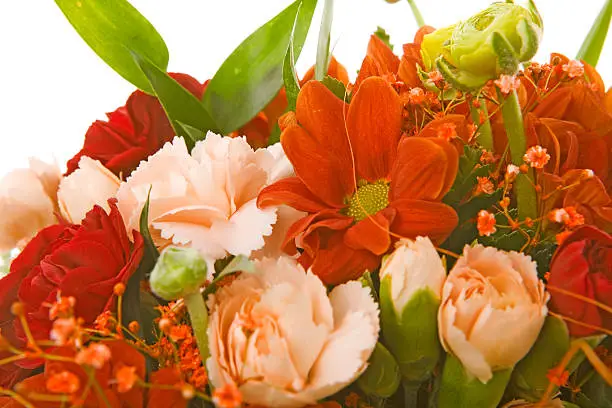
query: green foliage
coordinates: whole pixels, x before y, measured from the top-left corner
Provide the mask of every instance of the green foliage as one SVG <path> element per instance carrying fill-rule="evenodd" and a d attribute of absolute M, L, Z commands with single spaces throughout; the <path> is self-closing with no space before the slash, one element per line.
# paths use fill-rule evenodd
<path fill-rule="evenodd" d="M 283 84 L 283 63 L 292 34 L 293 36 L 295 58 L 299 56 L 308 32 L 317 0 L 297 0 L 253 33 L 237 47 L 221 66 L 209 83 L 202 102 L 207 111 L 214 117 L 220 132 L 225 134 L 237 129 L 246 123 L 265 107 L 277 93 Z"/>
<path fill-rule="evenodd" d="M 383 27 L 378 26 L 376 31 L 374 33 L 377 37 L 383 41 L 391 50 L 393 50 L 393 46 L 390 41 L 390 37 L 389 35 Z"/>
<path fill-rule="evenodd" d="M 145 75 L 158 98 L 175 130 L 178 135 L 185 137 L 186 142 L 192 146 L 198 140 L 202 139 L 208 130 L 218 131 L 217 127 L 210 115 L 199 100 L 166 73 L 160 69 L 144 57 L 135 52 L 132 55 L 134 60 Z M 195 134 L 194 130 L 202 131 Z M 181 123 L 187 125 L 187 127 L 182 126 Z M 201 139 L 192 139 L 197 137 Z"/>
<path fill-rule="evenodd" d="M 217 274 L 212 282 L 206 288 L 204 292 L 204 297 L 212 293 L 216 290 L 218 282 L 224 278 L 238 272 L 245 272 L 250 273 L 254 272 L 254 264 L 250 261 L 248 257 L 243 255 L 238 255 L 233 258 L 223 267 L 222 271 Z"/>
<path fill-rule="evenodd" d="M 295 59 L 294 52 L 293 39 L 292 37 L 283 63 L 283 81 L 286 93 L 287 101 L 288 102 L 287 111 L 295 111 L 297 99 L 300 89 L 299 81 L 295 69 Z"/>
<path fill-rule="evenodd" d="M 586 37 L 576 57 L 579 60 L 583 60 L 594 67 L 596 66 L 600 57 L 607 35 L 611 18 L 612 20 L 612 0 L 607 0 Z"/>
<path fill-rule="evenodd" d="M 393 356 L 380 342 L 378 342 L 368 362 L 369 364 L 365 372 L 358 378 L 357 383 L 360 388 L 366 395 L 382 398 L 389 398 L 396 392 L 400 384 L 401 377 L 398 365 Z"/>
<path fill-rule="evenodd" d="M 126 0 L 54 0 L 58 6 L 75 29 L 83 39 L 96 53 L 102 59 L 121 76 L 145 92 L 152 93 L 153 89 L 132 57 L 131 52 L 136 52 L 161 70 L 165 71 L 167 67 L 169 56 L 167 48 L 162 38 L 148 20 L 143 16 Z"/>
<path fill-rule="evenodd" d="M 350 104 L 350 97 L 344 84 L 340 81 L 330 76 L 325 76 L 321 82 L 336 96 L 340 99 Z"/>

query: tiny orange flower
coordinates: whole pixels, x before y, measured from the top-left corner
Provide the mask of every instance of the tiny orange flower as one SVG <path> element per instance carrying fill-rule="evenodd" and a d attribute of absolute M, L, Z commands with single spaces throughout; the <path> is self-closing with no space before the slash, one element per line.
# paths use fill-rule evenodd
<path fill-rule="evenodd" d="M 489 151 L 485 149 L 485 150 L 482 151 L 480 158 L 480 162 L 483 164 L 491 164 L 496 162 L 496 158 L 493 152 Z"/>
<path fill-rule="evenodd" d="M 569 378 L 569 373 L 567 370 L 563 370 L 558 368 L 554 368 L 550 370 L 549 370 L 547 374 L 547 378 L 548 378 L 550 382 L 558 386 L 562 386 L 566 384 Z"/>
<path fill-rule="evenodd" d="M 503 199 L 498 202 L 499 206 L 503 209 L 507 209 L 509 206 L 510 202 L 510 198 L 508 197 L 504 197 Z"/>
<path fill-rule="evenodd" d="M 519 167 L 513 164 L 509 164 L 507 167 L 506 172 L 506 178 L 507 182 L 511 182 L 515 180 L 516 177 L 520 172 L 521 171 Z"/>
<path fill-rule="evenodd" d="M 111 351 L 107 345 L 100 343 L 93 343 L 78 352 L 75 358 L 76 362 L 81 365 L 88 365 L 93 367 L 97 369 L 101 369 L 111 358 Z"/>
<path fill-rule="evenodd" d="M 125 284 L 121 283 L 117 283 L 113 288 L 113 291 L 116 296 L 122 296 L 125 292 L 126 288 Z"/>
<path fill-rule="evenodd" d="M 216 407 L 221 408 L 237 408 L 241 406 L 242 402 L 242 395 L 234 383 L 228 383 L 223 386 L 219 388 L 216 388 L 213 394 L 213 401 Z"/>
<path fill-rule="evenodd" d="M 572 206 L 567 206 L 569 207 L 565 207 L 565 212 L 566 210 L 567 217 L 564 221 L 565 225 L 570 228 L 574 228 L 581 225 L 585 224 L 585 219 L 583 215 L 578 212 L 576 208 Z"/>
<path fill-rule="evenodd" d="M 437 133 L 438 137 L 439 137 L 447 141 L 449 141 L 456 137 L 457 137 L 457 132 L 455 123 L 447 122 L 442 124 L 438 127 Z"/>
<path fill-rule="evenodd" d="M 78 376 L 73 373 L 65 370 L 60 372 L 51 374 L 47 379 L 45 385 L 47 390 L 52 393 L 61 394 L 72 394 L 78 391 L 80 387 L 80 380 Z"/>
<path fill-rule="evenodd" d="M 123 393 L 127 392 L 131 390 L 138 379 L 136 372 L 136 367 L 132 366 L 124 365 L 115 371 L 115 379 L 117 383 L 117 388 L 118 392 Z"/>
<path fill-rule="evenodd" d="M 525 162 L 534 168 L 542 169 L 548 163 L 551 155 L 547 154 L 547 149 L 543 148 L 538 145 L 529 148 L 525 154 L 523 158 Z"/>
<path fill-rule="evenodd" d="M 497 231 L 495 226 L 496 222 L 495 215 L 485 210 L 481 210 L 478 214 L 477 223 L 477 228 L 481 236 L 489 236 Z"/>
<path fill-rule="evenodd" d="M 478 183 L 476 188 L 476 192 L 479 193 L 489 194 L 493 194 L 495 190 L 494 185 L 488 177 L 477 177 L 477 181 Z"/>
<path fill-rule="evenodd" d="M 577 60 L 571 60 L 566 64 L 562 65 L 562 70 L 567 73 L 569 78 L 573 78 L 582 77 L 584 74 L 584 67 L 583 63 Z"/>
<path fill-rule="evenodd" d="M 435 70 L 427 73 L 429 80 L 430 80 L 435 83 L 441 82 L 443 79 L 443 77 L 439 71 Z"/>
<path fill-rule="evenodd" d="M 425 94 L 422 88 L 418 87 L 414 88 L 412 88 L 409 92 L 409 102 L 412 104 L 417 105 L 422 103 L 425 99 Z"/>
<path fill-rule="evenodd" d="M 76 301 L 75 297 L 66 297 L 58 296 L 58 300 L 51 305 L 49 312 L 49 319 L 52 320 L 63 317 L 70 317 L 73 313 L 73 311 Z"/>
<path fill-rule="evenodd" d="M 50 333 L 50 339 L 54 341 L 55 344 L 59 346 L 67 344 L 69 340 L 73 335 L 77 327 L 77 323 L 74 317 L 68 318 L 62 318 L 56 319 L 53 323 L 52 329 Z"/>
<path fill-rule="evenodd" d="M 516 90 L 520 87 L 521 83 L 520 79 L 516 78 L 515 76 L 509 75 L 501 75 L 500 78 L 494 81 L 495 85 L 499 88 L 502 94 L 506 95 Z"/>

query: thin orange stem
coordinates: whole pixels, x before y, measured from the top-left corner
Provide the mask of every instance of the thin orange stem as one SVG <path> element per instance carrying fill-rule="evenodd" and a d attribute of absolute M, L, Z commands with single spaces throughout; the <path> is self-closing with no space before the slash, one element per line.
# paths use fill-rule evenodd
<path fill-rule="evenodd" d="M 29 344 L 35 351 L 39 353 L 43 353 L 42 349 L 38 346 L 29 327 L 27 320 L 24 315 L 25 314 L 21 313 L 19 315 L 19 319 L 21 324 L 24 331 L 24 333 Z"/>
<path fill-rule="evenodd" d="M 0 395 L 5 395 L 11 398 L 19 403 L 23 406 L 27 408 L 35 408 L 35 406 L 29 402 L 24 398 L 22 396 L 11 390 L 0 388 Z"/>
<path fill-rule="evenodd" d="M 7 364 L 13 363 L 13 362 L 21 360 L 26 358 L 27 357 L 23 354 L 19 354 L 21 355 L 17 355 L 5 358 L 1 360 L 0 361 L 0 366 Z"/>
<path fill-rule="evenodd" d="M 556 292 L 578 299 L 582 300 L 587 303 L 594 305 L 611 314 L 612 314 L 612 307 L 609 306 L 590 298 L 566 290 L 549 284 L 546 289 Z"/>
<path fill-rule="evenodd" d="M 612 331 L 609 330 L 605 328 L 593 325 L 588 324 L 572 318 L 551 312 L 549 310 L 549 314 L 552 316 L 557 317 L 561 319 L 580 326 L 595 330 L 600 331 L 609 335 L 612 335 Z"/>

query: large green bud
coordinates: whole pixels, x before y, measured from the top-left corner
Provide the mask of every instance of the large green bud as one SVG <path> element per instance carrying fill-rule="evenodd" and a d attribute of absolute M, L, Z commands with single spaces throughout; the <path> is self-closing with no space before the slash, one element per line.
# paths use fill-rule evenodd
<path fill-rule="evenodd" d="M 425 36 L 421 46 L 424 65 L 429 70 L 437 68 L 448 82 L 455 87 L 467 91 L 480 89 L 488 80 L 498 78 L 501 74 L 514 75 L 518 71 L 520 63 L 528 61 L 536 54 L 542 35 L 542 20 L 531 0 L 527 8 L 512 3 L 496 2 L 486 9 L 464 21 L 435 31 Z"/>
<path fill-rule="evenodd" d="M 205 259 L 201 256 L 197 250 L 189 248 L 167 247 L 160 255 L 150 277 L 150 285 L 153 292 L 160 297 L 169 301 L 184 297 L 193 293 L 199 293 L 199 289 L 205 282 L 207 278 L 207 265 Z"/>

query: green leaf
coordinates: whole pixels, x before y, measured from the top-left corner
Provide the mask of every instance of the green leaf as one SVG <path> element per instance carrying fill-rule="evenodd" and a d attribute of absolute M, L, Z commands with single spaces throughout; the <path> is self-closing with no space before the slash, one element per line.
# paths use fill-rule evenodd
<path fill-rule="evenodd" d="M 401 377 L 398 364 L 392 354 L 379 342 L 378 342 L 368 362 L 368 366 L 365 372 L 357 379 L 357 383 L 361 390 L 369 396 L 388 398 L 392 396 L 399 388 Z"/>
<path fill-rule="evenodd" d="M 393 46 L 390 42 L 390 37 L 389 35 L 383 27 L 377 26 L 377 30 L 374 33 L 377 37 L 383 41 L 391 50 L 393 50 Z M 420 65 L 416 67 L 420 68 Z"/>
<path fill-rule="evenodd" d="M 140 232 L 144 240 L 145 248 L 145 257 L 149 256 L 152 260 L 148 273 L 152 269 L 156 262 L 159 257 L 159 253 L 152 239 L 148 225 L 149 212 L 151 187 L 148 192 L 147 199 L 143 207 L 139 220 L 139 226 Z"/>
<path fill-rule="evenodd" d="M 321 81 L 328 71 L 330 54 L 329 51 L 331 28 L 333 18 L 334 0 L 325 0 L 321 23 L 319 33 L 315 69 L 315 79 Z"/>
<path fill-rule="evenodd" d="M 58 6 L 75 29 L 83 39 L 96 53 L 102 59 L 119 74 L 134 85 L 146 92 L 152 93 L 152 88 L 132 57 L 130 51 L 136 52 L 149 60 L 160 69 L 166 71 L 169 57 L 167 48 L 162 38 L 149 21 L 125 0 L 54 0 Z"/>
<path fill-rule="evenodd" d="M 217 127 L 209 114 L 197 98 L 166 73 L 161 70 L 145 58 L 134 52 L 132 55 L 134 60 L 140 68 L 147 78 L 178 135 L 191 139 L 195 135 L 176 123 L 182 123 L 198 130 L 202 130 L 204 135 L 209 130 L 218 132 Z"/>
<path fill-rule="evenodd" d="M 248 257 L 243 255 L 239 255 L 234 257 L 220 273 L 216 276 L 211 284 L 207 286 L 204 292 L 205 297 L 209 294 L 214 292 L 216 288 L 218 282 L 224 278 L 232 274 L 239 272 L 245 272 L 250 273 L 254 272 L 254 265 L 252 261 L 250 261 Z"/>
<path fill-rule="evenodd" d="M 492 169 L 490 165 L 480 166 L 481 150 L 467 145 L 464 145 L 464 154 L 460 157 L 458 171 L 456 178 L 451 189 L 443 199 L 444 203 L 455 207 L 461 203 L 465 198 L 475 187 L 478 184 L 477 177 L 488 177 Z"/>
<path fill-rule="evenodd" d="M 283 84 L 283 63 L 291 36 L 293 31 L 295 58 L 299 57 L 308 32 L 317 1 L 313 0 L 296 0 L 288 7 L 257 30 L 238 46 L 225 61 L 209 83 L 202 102 L 206 109 L 215 119 L 221 133 L 226 134 L 239 128 L 250 120 L 272 100 Z"/>
<path fill-rule="evenodd" d="M 598 15 L 594 23 L 586 37 L 576 57 L 579 60 L 583 60 L 594 67 L 597 65 L 602 50 L 606 39 L 611 19 L 612 19 L 612 0 L 607 0 L 604 6 Z"/>
<path fill-rule="evenodd" d="M 287 110 L 290 111 L 295 111 L 297 99 L 300 89 L 299 82 L 295 68 L 295 63 L 293 41 L 292 39 L 286 53 L 283 65 L 283 80 L 288 103 Z"/>
<path fill-rule="evenodd" d="M 329 76 L 325 76 L 321 82 L 324 85 L 336 96 L 347 103 L 350 103 L 350 99 L 345 86 L 342 82 L 334 78 Z"/>

